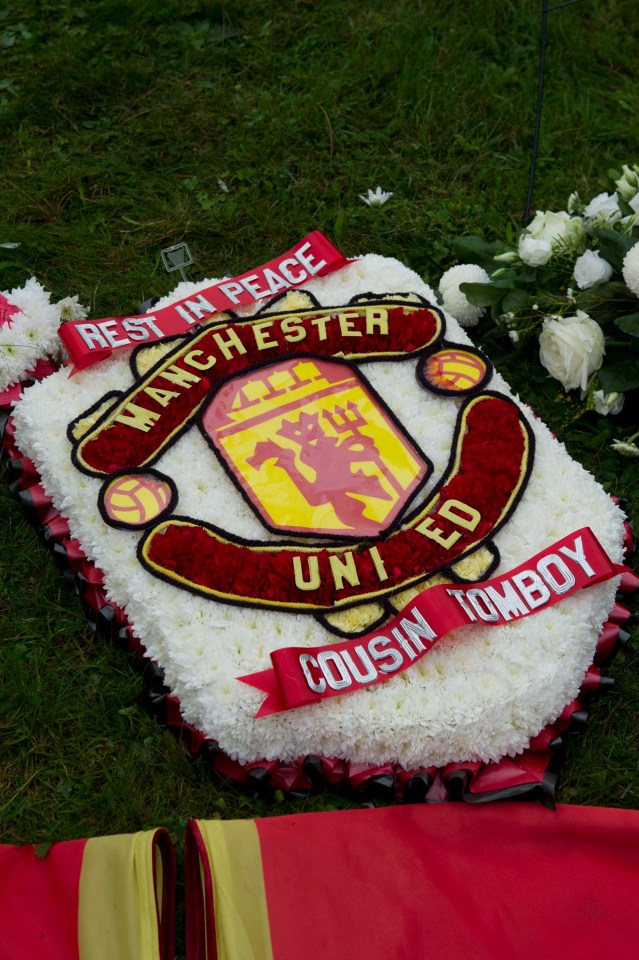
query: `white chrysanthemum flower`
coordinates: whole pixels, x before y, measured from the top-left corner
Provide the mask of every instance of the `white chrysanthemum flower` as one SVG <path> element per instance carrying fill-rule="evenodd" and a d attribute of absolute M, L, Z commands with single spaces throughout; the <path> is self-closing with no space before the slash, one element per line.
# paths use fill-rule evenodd
<path fill-rule="evenodd" d="M 0 391 L 17 382 L 24 376 L 28 353 L 28 347 L 20 333 L 7 324 L 0 328 Z"/>
<path fill-rule="evenodd" d="M 474 264 L 460 264 L 449 269 L 441 277 L 439 287 L 442 297 L 443 309 L 454 316 L 462 327 L 471 327 L 476 325 L 484 312 L 484 308 L 473 306 L 459 288 L 461 283 L 490 283 L 490 278 L 487 272 L 479 266 Z"/>
<path fill-rule="evenodd" d="M 60 313 L 61 322 L 80 320 L 85 319 L 88 315 L 90 309 L 79 303 L 79 297 L 77 295 L 64 298 L 57 303 Z"/>
<path fill-rule="evenodd" d="M 624 258 L 622 269 L 622 274 L 625 282 L 629 289 L 639 298 L 639 241 L 633 245 Z"/>
<path fill-rule="evenodd" d="M 366 195 L 359 195 L 360 199 L 369 206 L 379 206 L 383 205 L 393 196 L 393 192 L 387 192 L 382 190 L 379 185 L 374 192 L 369 187 L 369 189 Z"/>
<path fill-rule="evenodd" d="M 4 390 L 21 380 L 33 370 L 40 359 L 56 355 L 59 347 L 58 329 L 60 322 L 60 307 L 50 303 L 50 294 L 32 277 L 22 288 L 16 288 L 9 292 L 5 291 L 1 295 L 8 301 L 13 313 L 11 319 L 0 328 L 0 390 Z"/>

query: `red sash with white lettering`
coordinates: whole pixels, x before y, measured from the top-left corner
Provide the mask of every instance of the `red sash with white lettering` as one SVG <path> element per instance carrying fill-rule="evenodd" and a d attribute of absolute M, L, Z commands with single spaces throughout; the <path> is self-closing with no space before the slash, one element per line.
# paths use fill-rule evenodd
<path fill-rule="evenodd" d="M 341 268 L 351 262 L 331 242 L 321 231 L 313 231 L 303 238 L 290 250 L 265 264 L 237 277 L 220 281 L 175 303 L 143 316 L 111 318 L 94 321 L 69 321 L 60 327 L 59 334 L 74 366 L 74 372 L 88 367 L 108 357 L 115 351 L 185 333 L 202 320 L 216 313 L 233 309 L 299 286 L 318 276 L 322 276 Z"/>
<path fill-rule="evenodd" d="M 590 528 L 585 527 L 558 541 L 515 569 L 478 585 L 442 584 L 424 590 L 385 626 L 364 637 L 316 648 L 288 647 L 271 652 L 272 669 L 236 678 L 269 694 L 255 716 L 260 717 L 317 702 L 381 682 L 404 670 L 422 657 L 448 632 L 473 623 L 498 626 L 538 612 L 580 589 L 595 585 L 621 573 L 622 567 L 612 563 Z"/>

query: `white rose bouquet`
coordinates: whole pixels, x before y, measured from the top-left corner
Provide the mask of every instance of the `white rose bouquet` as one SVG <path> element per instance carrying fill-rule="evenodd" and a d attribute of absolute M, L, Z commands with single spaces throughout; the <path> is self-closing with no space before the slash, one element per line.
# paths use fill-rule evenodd
<path fill-rule="evenodd" d="M 566 211 L 540 211 L 510 244 L 490 243 L 478 237 L 458 238 L 452 245 L 461 263 L 445 272 L 439 284 L 442 306 L 465 326 L 477 323 L 484 312 L 488 312 L 497 326 L 517 345 L 538 338 L 540 363 L 567 391 L 578 390 L 583 407 L 605 415 L 621 412 L 625 393 L 639 388 L 639 166 L 624 165 L 621 171 L 613 171 L 614 191 L 600 193 L 585 203 L 575 191 L 568 199 Z"/>

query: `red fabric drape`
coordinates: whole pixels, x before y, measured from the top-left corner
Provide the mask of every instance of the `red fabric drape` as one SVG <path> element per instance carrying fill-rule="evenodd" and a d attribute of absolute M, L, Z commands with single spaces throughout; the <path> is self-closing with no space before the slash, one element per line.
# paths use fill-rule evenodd
<path fill-rule="evenodd" d="M 503 803 L 479 807 L 445 804 L 303 815 L 257 820 L 274 958 L 278 960 L 339 960 L 415 960 L 422 957 L 440 957 L 449 960 L 607 960 L 636 954 L 639 936 L 639 811 L 562 806 L 553 812 L 531 804 Z"/>
<path fill-rule="evenodd" d="M 78 943 L 78 902 L 79 882 L 86 839 L 54 844 L 42 858 L 38 857 L 31 846 L 14 847 L 6 845 L 0 845 L 0 960 L 79 960 Z"/>

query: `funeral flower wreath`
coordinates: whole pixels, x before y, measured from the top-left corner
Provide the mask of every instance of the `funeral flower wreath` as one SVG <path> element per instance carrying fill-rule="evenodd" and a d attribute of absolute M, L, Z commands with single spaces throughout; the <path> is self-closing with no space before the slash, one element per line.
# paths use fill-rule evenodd
<path fill-rule="evenodd" d="M 103 573 L 107 598 L 125 613 L 147 656 L 158 663 L 188 725 L 217 743 L 231 762 L 292 764 L 305 757 L 338 758 L 362 769 L 392 763 L 407 771 L 465 762 L 478 764 L 519 755 L 577 697 L 615 598 L 618 578 L 609 579 L 518 620 L 497 627 L 483 621 L 446 634 L 421 660 L 380 684 L 297 709 L 256 718 L 264 694 L 238 679 L 267 668 L 272 653 L 292 645 L 310 650 L 344 638 L 370 634 L 431 584 L 472 583 L 519 567 L 544 548 L 589 525 L 614 564 L 623 560 L 624 519 L 618 507 L 518 400 L 452 317 L 424 307 L 436 299 L 421 279 L 397 260 L 369 255 L 271 304 L 239 308 L 224 327 L 203 325 L 188 339 L 122 353 L 70 378 L 65 368 L 27 390 L 14 412 L 15 442 L 36 465 L 47 495 L 68 520 L 71 535 Z M 136 473 L 105 438 L 130 425 L 141 450 L 164 412 L 167 437 Z M 313 504 L 312 489 L 322 467 L 311 451 L 321 445 L 349 476 L 349 489 L 332 495 L 334 510 Z M 388 328 L 404 339 L 401 353 L 361 361 L 367 303 L 369 321 L 384 329 L 379 310 L 398 310 Z M 307 339 L 293 367 L 291 356 L 275 364 L 249 351 L 285 330 L 292 346 L 303 328 Z M 432 550 L 446 551 L 452 530 L 466 537 L 455 560 L 420 568 L 414 545 L 420 538 Z M 229 351 L 229 372 L 212 401 L 205 380 L 213 343 Z M 199 421 L 171 421 L 171 408 L 192 392 L 209 405 Z M 309 493 L 290 533 L 290 517 L 273 521 L 273 512 L 296 488 Z M 379 533 L 350 539 L 334 529 L 373 514 L 375 508 Z M 182 285 L 156 307 L 204 289 L 207 282 Z M 424 323 L 432 324 L 429 343 L 416 337 L 415 315 Z M 152 526 L 145 528 L 142 515 L 151 499 L 157 500 Z M 327 357 L 331 317 L 338 332 L 332 359 Z M 358 593 L 368 581 L 379 587 L 365 604 Z M 244 429 L 250 409 L 255 436 L 248 449 Z M 155 400 L 140 415 L 142 388 Z M 395 467 L 377 455 L 386 442 Z M 320 345 L 310 350 L 312 322 Z M 495 516 L 483 526 L 483 512 L 493 508 Z M 438 510 L 454 524 L 444 530 Z M 227 444 L 210 440 L 217 429 Z M 402 496 L 406 506 L 386 509 Z M 278 407 L 287 390 L 290 405 Z M 284 562 L 296 556 L 299 570 Z"/>

